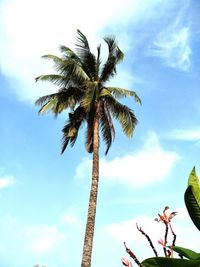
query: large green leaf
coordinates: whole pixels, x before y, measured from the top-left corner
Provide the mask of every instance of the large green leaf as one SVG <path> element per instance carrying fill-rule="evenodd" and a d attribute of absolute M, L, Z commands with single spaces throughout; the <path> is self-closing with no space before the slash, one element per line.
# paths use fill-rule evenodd
<path fill-rule="evenodd" d="M 173 246 L 169 248 L 173 249 L 176 252 L 180 254 L 180 255 L 185 257 L 191 260 L 200 260 L 200 253 L 197 253 L 189 249 L 177 246 Z"/>
<path fill-rule="evenodd" d="M 200 229 L 200 186 L 198 178 L 195 171 L 195 166 L 190 174 L 188 181 L 188 187 L 185 192 L 184 198 L 185 200 L 185 204 L 187 208 L 189 214 L 193 222 L 198 229 L 199 231 Z"/>
<path fill-rule="evenodd" d="M 157 257 L 153 257 L 155 258 L 150 258 L 146 259 L 142 262 L 142 266 L 147 267 L 200 267 L 200 260 L 193 260 L 177 259 L 173 258 Z"/>

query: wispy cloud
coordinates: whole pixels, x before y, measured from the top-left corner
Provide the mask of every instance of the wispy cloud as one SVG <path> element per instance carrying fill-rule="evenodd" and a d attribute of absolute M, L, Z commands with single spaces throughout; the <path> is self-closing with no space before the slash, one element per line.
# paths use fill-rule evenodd
<path fill-rule="evenodd" d="M 13 185 L 15 181 L 13 177 L 11 176 L 6 176 L 4 177 L 0 177 L 0 189 L 6 188 L 12 186 Z"/>
<path fill-rule="evenodd" d="M 190 4 L 190 0 L 182 1 L 180 3 L 176 3 L 173 1 L 174 6 L 176 10 L 170 12 L 166 11 L 167 14 L 162 15 L 167 18 L 167 15 L 170 15 L 166 21 L 165 24 L 160 30 L 155 37 L 149 53 L 153 56 L 161 58 L 166 66 L 184 71 L 189 71 L 191 64 L 190 58 L 192 51 L 190 44 L 191 25 L 188 21 L 188 15 Z"/>
<path fill-rule="evenodd" d="M 142 149 L 135 153 L 132 153 L 121 157 L 117 157 L 109 161 L 104 158 L 101 158 L 100 163 L 100 175 L 109 182 L 114 183 L 118 183 L 130 186 L 145 186 L 152 183 L 164 180 L 170 173 L 172 169 L 175 164 L 179 159 L 179 155 L 174 151 L 166 150 L 160 145 L 157 135 L 155 133 L 151 132 L 146 139 L 146 141 Z M 84 159 L 79 165 L 76 170 L 76 177 L 81 178 L 87 176 L 89 169 L 90 171 L 91 161 L 88 159 Z"/>
<path fill-rule="evenodd" d="M 180 129 L 179 130 L 175 130 L 171 132 L 168 136 L 172 139 L 186 141 L 200 141 L 200 129 L 192 129 L 188 130 Z"/>
<path fill-rule="evenodd" d="M 190 33 L 190 28 L 188 27 L 180 27 L 172 25 L 169 26 L 169 27 L 160 33 L 159 34 L 154 42 L 152 51 L 154 56 L 155 56 L 159 57 L 163 59 L 165 64 L 170 67 L 179 69 L 183 71 L 188 71 L 190 68 L 191 64 L 190 60 L 190 56 L 192 52 L 189 41 Z"/>

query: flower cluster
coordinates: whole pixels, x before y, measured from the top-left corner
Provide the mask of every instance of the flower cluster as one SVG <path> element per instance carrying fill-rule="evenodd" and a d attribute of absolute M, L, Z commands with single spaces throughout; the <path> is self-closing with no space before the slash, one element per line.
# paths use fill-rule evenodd
<path fill-rule="evenodd" d="M 173 257 L 173 251 L 170 247 L 175 246 L 176 236 L 172 228 L 171 221 L 173 217 L 178 213 L 174 211 L 174 212 L 169 213 L 169 208 L 170 207 L 166 206 L 163 211 L 162 215 L 160 214 L 158 214 L 158 218 L 155 219 L 155 221 L 159 222 L 163 222 L 165 225 L 165 230 L 164 239 L 160 238 L 158 241 L 159 244 L 162 245 L 164 254 L 164 256 L 168 258 Z M 158 257 L 158 254 L 149 235 L 144 232 L 141 227 L 139 227 L 136 223 L 136 226 L 139 232 L 146 237 L 147 240 L 155 255 L 155 257 Z M 125 241 L 124 244 L 126 251 L 129 255 L 139 267 L 141 267 L 143 266 L 134 253 L 127 247 Z M 121 261 L 123 265 L 128 267 L 132 267 L 132 263 L 126 258 L 122 258 Z M 171 231 L 171 235 L 173 236 L 172 244 L 170 246 L 166 245 L 168 244 L 168 236 L 170 232 L 168 231 Z"/>
<path fill-rule="evenodd" d="M 159 217 L 154 219 L 156 220 L 154 221 L 160 222 L 164 222 L 162 223 L 168 224 L 170 223 L 172 218 L 178 213 L 176 212 L 172 212 L 168 214 L 167 213 L 166 211 L 170 209 L 168 208 L 170 207 L 166 206 L 163 211 L 163 214 L 162 215 L 158 214 Z"/>

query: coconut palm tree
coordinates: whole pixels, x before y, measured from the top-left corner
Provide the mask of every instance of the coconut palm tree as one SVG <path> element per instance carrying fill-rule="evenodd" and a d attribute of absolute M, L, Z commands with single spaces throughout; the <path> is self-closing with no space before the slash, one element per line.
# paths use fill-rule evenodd
<path fill-rule="evenodd" d="M 93 154 L 92 178 L 88 212 L 82 258 L 82 267 L 91 267 L 92 248 L 95 222 L 99 175 L 99 138 L 100 132 L 106 147 L 105 155 L 107 154 L 114 138 L 115 132 L 113 122 L 113 118 L 119 121 L 123 131 L 128 137 L 132 137 L 133 131 L 137 123 L 137 120 L 132 110 L 128 107 L 120 103 L 118 99 L 131 96 L 138 102 L 142 103 L 135 92 L 123 88 L 106 86 L 106 82 L 116 74 L 116 65 L 122 60 L 124 55 L 117 45 L 114 37 L 106 37 L 104 40 L 108 47 L 108 56 L 106 61 L 103 65 L 100 58 L 101 46 L 97 46 L 97 52 L 96 56 L 91 52 L 87 38 L 81 31 L 77 30 L 76 52 L 65 46 L 61 46 L 60 49 L 62 56 L 58 57 L 54 55 L 45 55 L 43 58 L 52 60 L 55 65 L 56 74 L 42 75 L 36 78 L 36 81 L 49 81 L 57 85 L 59 89 L 56 93 L 40 97 L 35 103 L 41 106 L 39 112 L 40 114 L 51 110 L 56 116 L 64 110 L 68 110 L 68 119 L 63 128 L 62 148 L 61 152 L 62 154 L 70 143 L 71 147 L 75 144 L 79 131 L 82 125 L 86 125 L 86 148 L 88 152 Z"/>

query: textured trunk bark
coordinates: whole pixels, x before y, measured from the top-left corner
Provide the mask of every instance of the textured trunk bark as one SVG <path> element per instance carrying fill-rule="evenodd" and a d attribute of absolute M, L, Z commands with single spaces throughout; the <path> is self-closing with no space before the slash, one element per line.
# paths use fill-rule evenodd
<path fill-rule="evenodd" d="M 98 190 L 99 174 L 99 113 L 99 109 L 97 106 L 94 122 L 93 144 L 93 159 L 92 176 L 92 180 L 90 193 L 89 204 L 87 220 L 84 243 L 83 247 L 83 251 L 81 267 L 90 267 L 91 265 L 92 251 L 93 241 L 95 222 L 96 213 L 97 197 Z"/>

